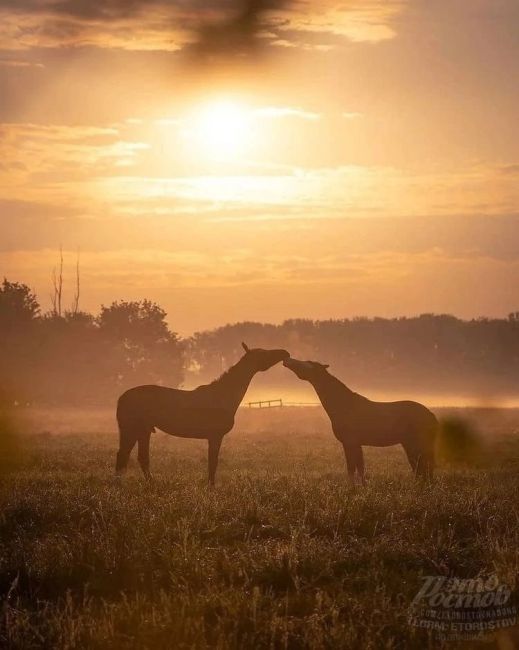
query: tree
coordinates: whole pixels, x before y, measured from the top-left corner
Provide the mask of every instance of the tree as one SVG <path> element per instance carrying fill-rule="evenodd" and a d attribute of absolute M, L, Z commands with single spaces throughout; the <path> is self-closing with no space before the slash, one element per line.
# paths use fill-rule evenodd
<path fill-rule="evenodd" d="M 27 285 L 9 281 L 5 278 L 0 288 L 0 400 L 9 403 L 21 398 L 26 398 L 28 394 L 29 378 L 35 350 L 34 330 L 40 311 L 40 307 L 34 294 Z"/>
<path fill-rule="evenodd" d="M 102 306 L 98 321 L 99 328 L 102 334 L 113 340 L 124 341 L 130 345 L 150 345 L 168 340 L 175 335 L 170 332 L 165 319 L 168 314 L 158 305 L 148 300 L 127 302 L 126 301 L 114 302 L 110 307 Z"/>
<path fill-rule="evenodd" d="M 16 330 L 33 322 L 40 315 L 40 306 L 35 295 L 27 285 L 15 282 L 13 283 L 4 278 L 2 285 L 0 287 L 0 329 L 4 331 L 11 330 Z"/>
<path fill-rule="evenodd" d="M 176 334 L 171 332 L 166 321 L 167 313 L 158 305 L 149 300 L 113 302 L 109 307 L 103 306 L 97 321 L 101 338 L 110 344 L 111 353 L 110 357 L 112 368 L 111 376 L 120 388 L 128 387 L 137 383 L 164 383 L 176 387 L 183 381 L 184 360 L 184 349 Z"/>
<path fill-rule="evenodd" d="M 105 360 L 109 354 L 108 346 L 101 340 L 94 316 L 83 312 L 66 312 L 62 317 L 50 312 L 41 319 L 35 337 L 38 342 L 32 374 L 32 392 L 35 399 L 58 404 L 87 403 L 98 402 L 103 398 L 105 389 L 103 379 Z"/>

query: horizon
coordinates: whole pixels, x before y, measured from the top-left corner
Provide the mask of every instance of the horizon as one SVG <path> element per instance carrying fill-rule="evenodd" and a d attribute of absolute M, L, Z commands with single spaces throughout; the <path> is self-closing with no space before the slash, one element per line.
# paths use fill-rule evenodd
<path fill-rule="evenodd" d="M 492 320 L 508 321 L 513 314 L 519 313 L 519 309 L 514 309 L 505 314 L 472 314 L 462 315 L 450 312 L 441 312 L 427 311 L 412 313 L 374 314 L 357 313 L 333 316 L 318 317 L 291 315 L 275 320 L 265 320 L 245 318 L 238 320 L 216 322 L 204 328 L 183 331 L 177 327 L 174 320 L 166 309 L 165 319 L 171 331 L 183 338 L 191 338 L 196 334 L 245 324 L 258 325 L 280 326 L 291 321 L 330 322 L 364 320 L 374 320 L 378 319 L 387 320 L 417 319 L 428 316 L 435 317 L 451 317 L 464 322 Z M 108 307 L 115 302 L 138 302 L 151 299 L 144 296 L 128 299 L 122 296 L 99 304 L 94 307 L 87 307 L 81 303 L 79 311 L 90 314 L 94 317 L 98 316 L 102 307 Z M 41 297 L 33 287 L 26 285 L 34 294 L 41 309 L 40 316 L 53 315 L 52 298 L 42 301 Z M 21 282 L 18 278 L 7 277 L 8 282 Z M 63 316 L 68 312 L 67 304 L 63 305 Z M 159 307 L 164 308 L 163 304 L 156 302 Z M 69 307 L 73 304 L 71 299 Z"/>
<path fill-rule="evenodd" d="M 222 320 L 213 311 L 220 312 L 220 305 L 216 310 L 210 309 L 203 313 L 197 309 L 189 313 L 189 321 L 193 325 L 183 325 L 187 320 L 174 311 L 179 303 L 174 301 L 168 292 L 164 293 L 151 289 L 147 296 L 142 290 L 127 291 L 119 296 L 114 288 L 106 293 L 104 300 L 97 302 L 101 296 L 85 287 L 83 273 L 81 273 L 81 285 L 80 310 L 95 316 L 99 313 L 102 306 L 108 306 L 114 302 L 152 300 L 166 311 L 166 319 L 171 329 L 182 337 L 187 338 L 197 333 L 248 322 L 275 325 L 280 325 L 286 321 L 297 320 L 326 321 L 381 318 L 386 319 L 417 318 L 424 315 L 449 316 L 466 321 L 486 319 L 508 320 L 509 315 L 519 311 L 519 291 L 516 300 L 512 297 L 505 312 L 497 307 L 484 313 L 468 308 L 445 310 L 428 308 L 427 300 L 423 302 L 422 309 L 399 311 L 389 304 L 385 310 L 357 311 L 341 312 L 340 309 L 313 312 L 309 309 L 305 312 L 295 313 L 289 312 L 285 301 L 277 301 L 271 305 L 270 313 L 282 312 L 278 317 L 262 318 L 264 307 L 248 300 L 248 311 L 244 313 L 228 291 L 223 298 L 228 300 L 227 312 L 235 311 L 237 315 L 234 319 Z M 42 314 L 52 313 L 52 273 L 59 269 L 59 250 L 52 253 L 56 262 L 54 267 L 48 269 L 47 277 L 43 278 L 41 288 L 30 283 L 30 278 L 3 274 L 9 282 L 20 282 L 27 285 L 36 296 L 41 307 Z M 72 307 L 74 298 L 77 251 L 63 251 L 64 257 L 70 264 L 65 264 L 63 292 L 63 312 Z M 513 297 L 516 293 L 514 285 L 506 285 Z M 274 298 L 283 293 L 283 287 L 280 292 L 274 291 Z M 191 287 L 183 296 L 188 295 L 194 291 Z M 308 286 L 304 301 L 311 292 Z"/>

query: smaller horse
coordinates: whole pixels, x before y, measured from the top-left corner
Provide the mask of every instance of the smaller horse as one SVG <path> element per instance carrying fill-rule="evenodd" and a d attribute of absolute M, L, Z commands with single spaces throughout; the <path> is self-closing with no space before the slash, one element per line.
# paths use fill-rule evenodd
<path fill-rule="evenodd" d="M 214 485 L 220 447 L 224 436 L 233 428 L 236 412 L 252 379 L 257 372 L 265 371 L 289 357 L 287 350 L 277 349 L 272 350 L 252 349 L 242 342 L 246 354 L 219 378 L 207 385 L 203 385 L 193 390 L 182 390 L 153 385 L 138 386 L 127 391 L 118 399 L 117 416 L 120 434 L 120 445 L 116 462 L 116 474 L 120 475 L 125 471 L 133 447 L 138 443 L 138 460 L 144 475 L 150 478 L 149 461 L 150 436 L 156 428 L 176 437 L 203 439 L 208 440 L 208 465 L 210 486 Z"/>
<path fill-rule="evenodd" d="M 403 446 L 411 466 L 418 477 L 432 478 L 434 468 L 434 454 L 435 440 L 439 426 L 435 415 L 423 405 L 413 401 L 375 402 L 352 391 L 327 371 L 328 365 L 310 361 L 302 361 L 290 358 L 282 363 L 298 377 L 311 383 L 330 419 L 334 435 L 343 445 L 349 478 L 354 483 L 356 471 L 364 484 L 364 463 L 362 446 L 389 446 L 399 444 Z"/>

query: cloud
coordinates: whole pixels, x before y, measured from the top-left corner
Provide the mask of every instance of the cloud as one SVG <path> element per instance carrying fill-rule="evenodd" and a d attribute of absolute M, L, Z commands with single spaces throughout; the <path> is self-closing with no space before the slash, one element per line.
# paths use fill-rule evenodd
<path fill-rule="evenodd" d="M 335 2 L 328 1 L 317 3 L 310 0 L 301 0 L 297 6 L 297 11 L 284 14 L 285 19 L 277 31 L 290 43 L 316 48 L 324 46 L 332 47 L 340 43 L 341 38 L 347 41 L 374 43 L 394 38 L 397 33 L 392 25 L 395 19 L 407 5 L 407 0 L 352 0 L 346 3 L 339 4 Z"/>
<path fill-rule="evenodd" d="M 30 68 L 42 69 L 45 67 L 43 63 L 29 61 L 17 59 L 0 59 L 0 67 L 7 68 L 19 68 L 17 69 Z"/>
<path fill-rule="evenodd" d="M 81 0 L 0 0 L 0 50 L 21 50 L 39 47 L 47 48 L 85 46 L 146 50 L 176 51 L 187 46 L 193 57 L 207 60 L 227 54 L 252 53 L 269 44 L 298 46 L 327 49 L 326 35 L 361 42 L 376 42 L 394 37 L 395 33 L 390 25 L 404 3 L 398 0 L 359 0 L 340 6 L 330 0 L 318 3 L 307 0 L 242 0 L 209 2 L 210 0 L 178 0 L 171 2 L 164 0 L 100 0 L 96 2 Z"/>
<path fill-rule="evenodd" d="M 398 315 L 428 311 L 449 312 L 469 316 L 485 314 L 505 314 L 516 308 L 517 292 L 519 217 L 396 219 L 344 219 L 305 223 L 292 222 L 287 230 L 280 221 L 265 224 L 260 222 L 205 224 L 196 214 L 189 218 L 137 216 L 126 219 L 104 219 L 96 223 L 60 212 L 50 213 L 45 220 L 39 216 L 37 206 L 0 206 L 0 214 L 13 214 L 12 222 L 1 225 L 14 249 L 0 251 L 0 269 L 10 279 L 22 281 L 35 288 L 46 308 L 51 276 L 60 242 L 65 242 L 65 304 L 72 299 L 76 251 L 81 246 L 82 307 L 97 312 L 100 303 L 118 299 L 155 299 L 164 305 L 178 327 L 188 332 L 197 327 L 221 324 L 223 312 L 228 320 L 251 318 L 274 320 L 298 316 L 327 318 L 354 315 Z M 36 233 L 33 242 L 26 239 Z"/>
<path fill-rule="evenodd" d="M 261 117 L 272 118 L 294 117 L 306 120 L 319 120 L 322 116 L 318 113 L 303 110 L 299 108 L 283 107 L 277 107 L 274 106 L 270 107 L 264 107 L 253 110 L 253 115 Z"/>
<path fill-rule="evenodd" d="M 381 165 L 340 165 L 329 167 L 309 162 L 309 166 L 256 161 L 231 163 L 214 167 L 197 159 L 189 163 L 178 156 L 180 143 L 174 129 L 164 135 L 163 125 L 134 123 L 110 124 L 100 127 L 26 124 L 0 124 L 0 140 L 3 155 L 0 164 L 0 189 L 4 200 L 37 202 L 43 205 L 71 205 L 77 212 L 93 216 L 183 214 L 197 214 L 216 221 L 235 220 L 335 219 L 349 217 L 441 216 L 485 214 L 496 215 L 515 212 L 519 207 L 519 188 L 513 172 L 500 166 L 477 164 L 419 171 Z M 259 114 L 269 119 L 292 118 L 315 123 L 317 115 L 300 109 L 280 106 L 259 109 Z M 155 128 L 159 129 L 152 138 L 149 130 Z"/>
<path fill-rule="evenodd" d="M 441 252 L 434 250 L 412 254 L 383 251 L 367 255 L 321 255 L 304 256 L 295 254 L 258 256 L 253 250 L 231 249 L 222 253 L 203 253 L 196 250 L 170 251 L 154 249 L 122 249 L 107 251 L 83 251 L 81 256 L 82 270 L 87 285 L 101 286 L 105 281 L 121 286 L 149 286 L 152 281 L 168 287 L 214 287 L 279 283 L 288 284 L 332 282 L 341 284 L 353 282 L 360 276 L 388 281 L 411 271 L 412 267 L 419 264 L 440 263 L 449 257 Z M 14 277 L 25 277 L 29 271 L 41 279 L 50 275 L 56 259 L 56 250 L 52 249 L 28 250 L 0 252 L 0 264 Z M 65 269 L 75 270 L 77 250 L 64 250 Z"/>
<path fill-rule="evenodd" d="M 147 143 L 125 140 L 118 127 L 110 126 L 105 127 L 52 125 L 5 123 L 0 125 L 0 141 L 3 159 L 0 168 L 0 188 L 5 199 L 35 200 L 43 203 L 60 201 L 73 203 L 79 182 L 89 184 L 94 176 L 114 173 L 118 168 L 131 166 L 139 154 L 151 146 Z"/>
<path fill-rule="evenodd" d="M 36 0 L 16 1 L 0 0 L 0 50 L 23 50 L 33 48 L 45 48 L 89 46 L 135 50 L 158 50 L 175 51 L 191 40 L 189 33 L 196 23 L 198 13 L 196 7 L 189 9 L 189 3 L 170 3 L 163 0 L 136 1 L 102 0 L 98 2 L 89 2 L 78 0 L 40 2 Z"/>
<path fill-rule="evenodd" d="M 506 175 L 518 175 L 519 173 L 519 164 L 508 164 L 510 165 L 505 165 L 500 168 L 501 173 L 505 174 Z"/>
<path fill-rule="evenodd" d="M 97 295 L 110 290 L 115 298 L 138 294 L 144 297 L 150 291 L 163 292 L 183 289 L 223 291 L 246 288 L 260 292 L 266 288 L 275 286 L 286 291 L 301 291 L 309 295 L 314 287 L 333 296 L 339 291 L 380 293 L 385 290 L 397 291 L 406 286 L 418 291 L 420 286 L 431 286 L 440 276 L 445 283 L 451 277 L 451 287 L 459 283 L 466 285 L 484 271 L 492 277 L 510 277 L 519 270 L 519 260 L 506 261 L 483 256 L 456 256 L 435 248 L 413 253 L 383 250 L 367 254 L 352 254 L 337 252 L 333 255 L 312 254 L 306 256 L 293 253 L 258 256 L 255 251 L 236 248 L 223 253 L 192 250 L 172 251 L 156 249 L 125 249 L 105 251 L 81 250 L 81 271 L 82 283 L 87 293 Z M 56 262 L 56 249 L 0 252 L 0 264 L 9 278 L 21 280 L 32 278 L 31 284 L 41 288 L 49 285 L 51 271 Z M 64 250 L 65 287 L 72 287 L 77 251 Z"/>

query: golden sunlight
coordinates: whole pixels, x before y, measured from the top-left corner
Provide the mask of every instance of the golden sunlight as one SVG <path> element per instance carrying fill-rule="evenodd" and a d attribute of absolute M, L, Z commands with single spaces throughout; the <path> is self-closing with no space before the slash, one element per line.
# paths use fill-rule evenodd
<path fill-rule="evenodd" d="M 221 100 L 204 105 L 194 113 L 193 119 L 189 121 L 188 136 L 195 142 L 200 153 L 211 159 L 232 161 L 236 160 L 248 150 L 251 140 L 251 123 L 249 111 L 243 106 L 236 102 L 228 100 Z"/>

